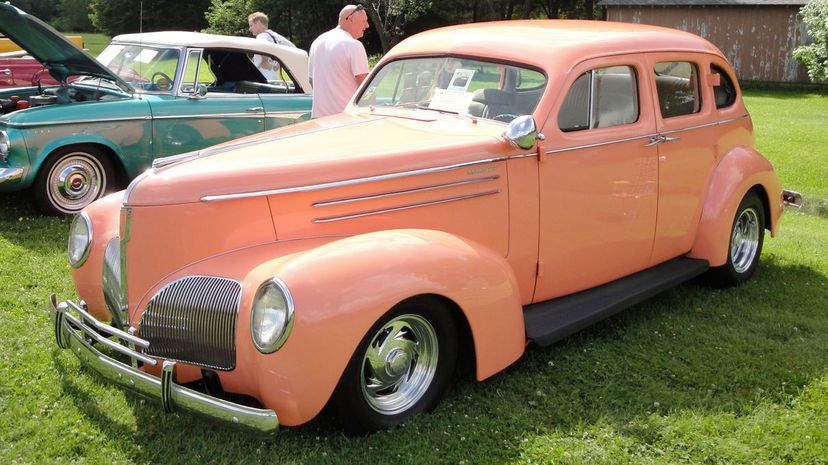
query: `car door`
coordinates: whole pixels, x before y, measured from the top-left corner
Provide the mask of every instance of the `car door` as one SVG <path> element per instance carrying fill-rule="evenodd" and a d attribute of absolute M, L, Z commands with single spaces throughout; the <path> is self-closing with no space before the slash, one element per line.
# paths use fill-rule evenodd
<path fill-rule="evenodd" d="M 686 253 L 691 249 L 695 238 L 708 182 L 717 158 L 718 139 L 722 131 L 713 115 L 714 101 L 712 97 L 712 86 L 708 85 L 709 59 L 697 54 L 658 53 L 649 55 L 649 71 L 646 77 L 653 82 L 657 126 L 660 136 L 658 146 L 658 171 L 659 175 L 658 216 L 651 263 L 656 264 Z"/>
<path fill-rule="evenodd" d="M 541 301 L 599 285 L 643 269 L 649 262 L 656 217 L 657 195 L 657 148 L 650 140 L 656 135 L 646 57 L 631 55 L 590 60 L 575 66 L 561 88 L 561 93 L 542 129 L 547 139 L 542 142 L 539 165 L 540 233 L 538 274 L 534 300 Z"/>
<path fill-rule="evenodd" d="M 237 93 L 230 89 L 226 91 L 211 91 L 201 95 L 196 92 L 199 85 L 209 86 L 213 80 L 209 67 L 203 59 L 201 49 L 189 49 L 182 74 L 183 77 L 171 96 L 164 96 L 151 101 L 153 116 L 154 156 L 159 157 L 195 150 L 264 130 L 264 107 L 257 93 Z"/>
<path fill-rule="evenodd" d="M 272 129 L 292 124 L 298 121 L 309 119 L 312 100 L 312 95 L 296 83 L 290 69 L 275 56 L 265 56 L 254 54 L 252 59 L 254 63 L 267 62 L 273 64 L 277 79 L 269 80 L 267 84 L 258 86 L 258 93 L 264 107 L 265 117 L 265 129 Z"/>

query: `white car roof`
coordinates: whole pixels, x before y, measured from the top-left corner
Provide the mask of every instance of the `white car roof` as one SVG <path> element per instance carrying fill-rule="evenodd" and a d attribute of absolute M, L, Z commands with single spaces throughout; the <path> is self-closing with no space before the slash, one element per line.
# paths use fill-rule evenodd
<path fill-rule="evenodd" d="M 270 42 L 249 37 L 242 37 L 182 31 L 164 31 L 135 34 L 124 34 L 113 37 L 112 42 L 180 47 L 240 49 L 247 51 L 275 56 L 286 65 L 297 82 L 306 92 L 311 92 L 311 86 L 308 77 L 308 55 L 306 51 L 295 47 L 279 45 Z"/>

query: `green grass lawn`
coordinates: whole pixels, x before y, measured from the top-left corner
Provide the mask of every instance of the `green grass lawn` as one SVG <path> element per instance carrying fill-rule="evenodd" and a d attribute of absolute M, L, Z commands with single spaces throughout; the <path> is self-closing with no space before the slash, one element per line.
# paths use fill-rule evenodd
<path fill-rule="evenodd" d="M 285 428 L 276 436 L 264 436 L 215 424 L 187 414 L 164 415 L 159 406 L 107 384 L 80 366 L 76 358 L 55 346 L 45 303 L 51 291 L 66 299 L 75 294 L 64 252 L 69 221 L 36 216 L 23 194 L 3 194 L 0 203 L 0 464 L 105 463 L 151 464 L 434 463 L 471 464 L 501 463 L 586 464 L 828 464 L 828 218 L 787 210 L 778 238 L 766 238 L 763 262 L 755 278 L 740 288 L 720 291 L 689 283 L 544 349 L 529 347 L 525 356 L 509 369 L 482 383 L 461 379 L 436 411 L 392 430 L 358 438 L 347 438 L 324 416 L 300 428 Z M 786 186 L 827 198 L 825 179 L 810 174 L 825 170 L 828 133 L 813 124 L 826 118 L 826 97 L 782 92 L 755 92 L 748 97 L 761 149 L 776 165 Z"/>

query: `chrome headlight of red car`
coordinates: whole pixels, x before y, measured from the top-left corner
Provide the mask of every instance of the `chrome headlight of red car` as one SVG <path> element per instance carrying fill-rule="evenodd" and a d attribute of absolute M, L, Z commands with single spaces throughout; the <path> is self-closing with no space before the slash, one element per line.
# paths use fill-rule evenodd
<path fill-rule="evenodd" d="M 294 313 L 294 307 L 293 300 L 285 284 L 277 278 L 272 278 L 259 286 L 253 301 L 251 320 L 251 332 L 254 344 L 261 353 L 271 353 L 277 350 L 284 344 L 292 329 Z"/>
<path fill-rule="evenodd" d="M 75 216 L 71 225 L 68 241 L 68 262 L 73 268 L 77 268 L 83 265 L 88 257 L 91 248 L 92 238 L 92 224 L 88 215 L 84 212 Z"/>

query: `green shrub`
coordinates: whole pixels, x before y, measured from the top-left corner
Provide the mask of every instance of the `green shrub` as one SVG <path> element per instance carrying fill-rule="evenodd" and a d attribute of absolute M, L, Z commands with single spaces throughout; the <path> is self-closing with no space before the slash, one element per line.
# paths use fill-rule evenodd
<path fill-rule="evenodd" d="M 794 57 L 801 62 L 808 70 L 809 75 L 812 81 L 828 81 L 828 0 L 812 0 L 800 10 L 800 14 L 814 43 L 797 47 L 793 53 Z"/>

